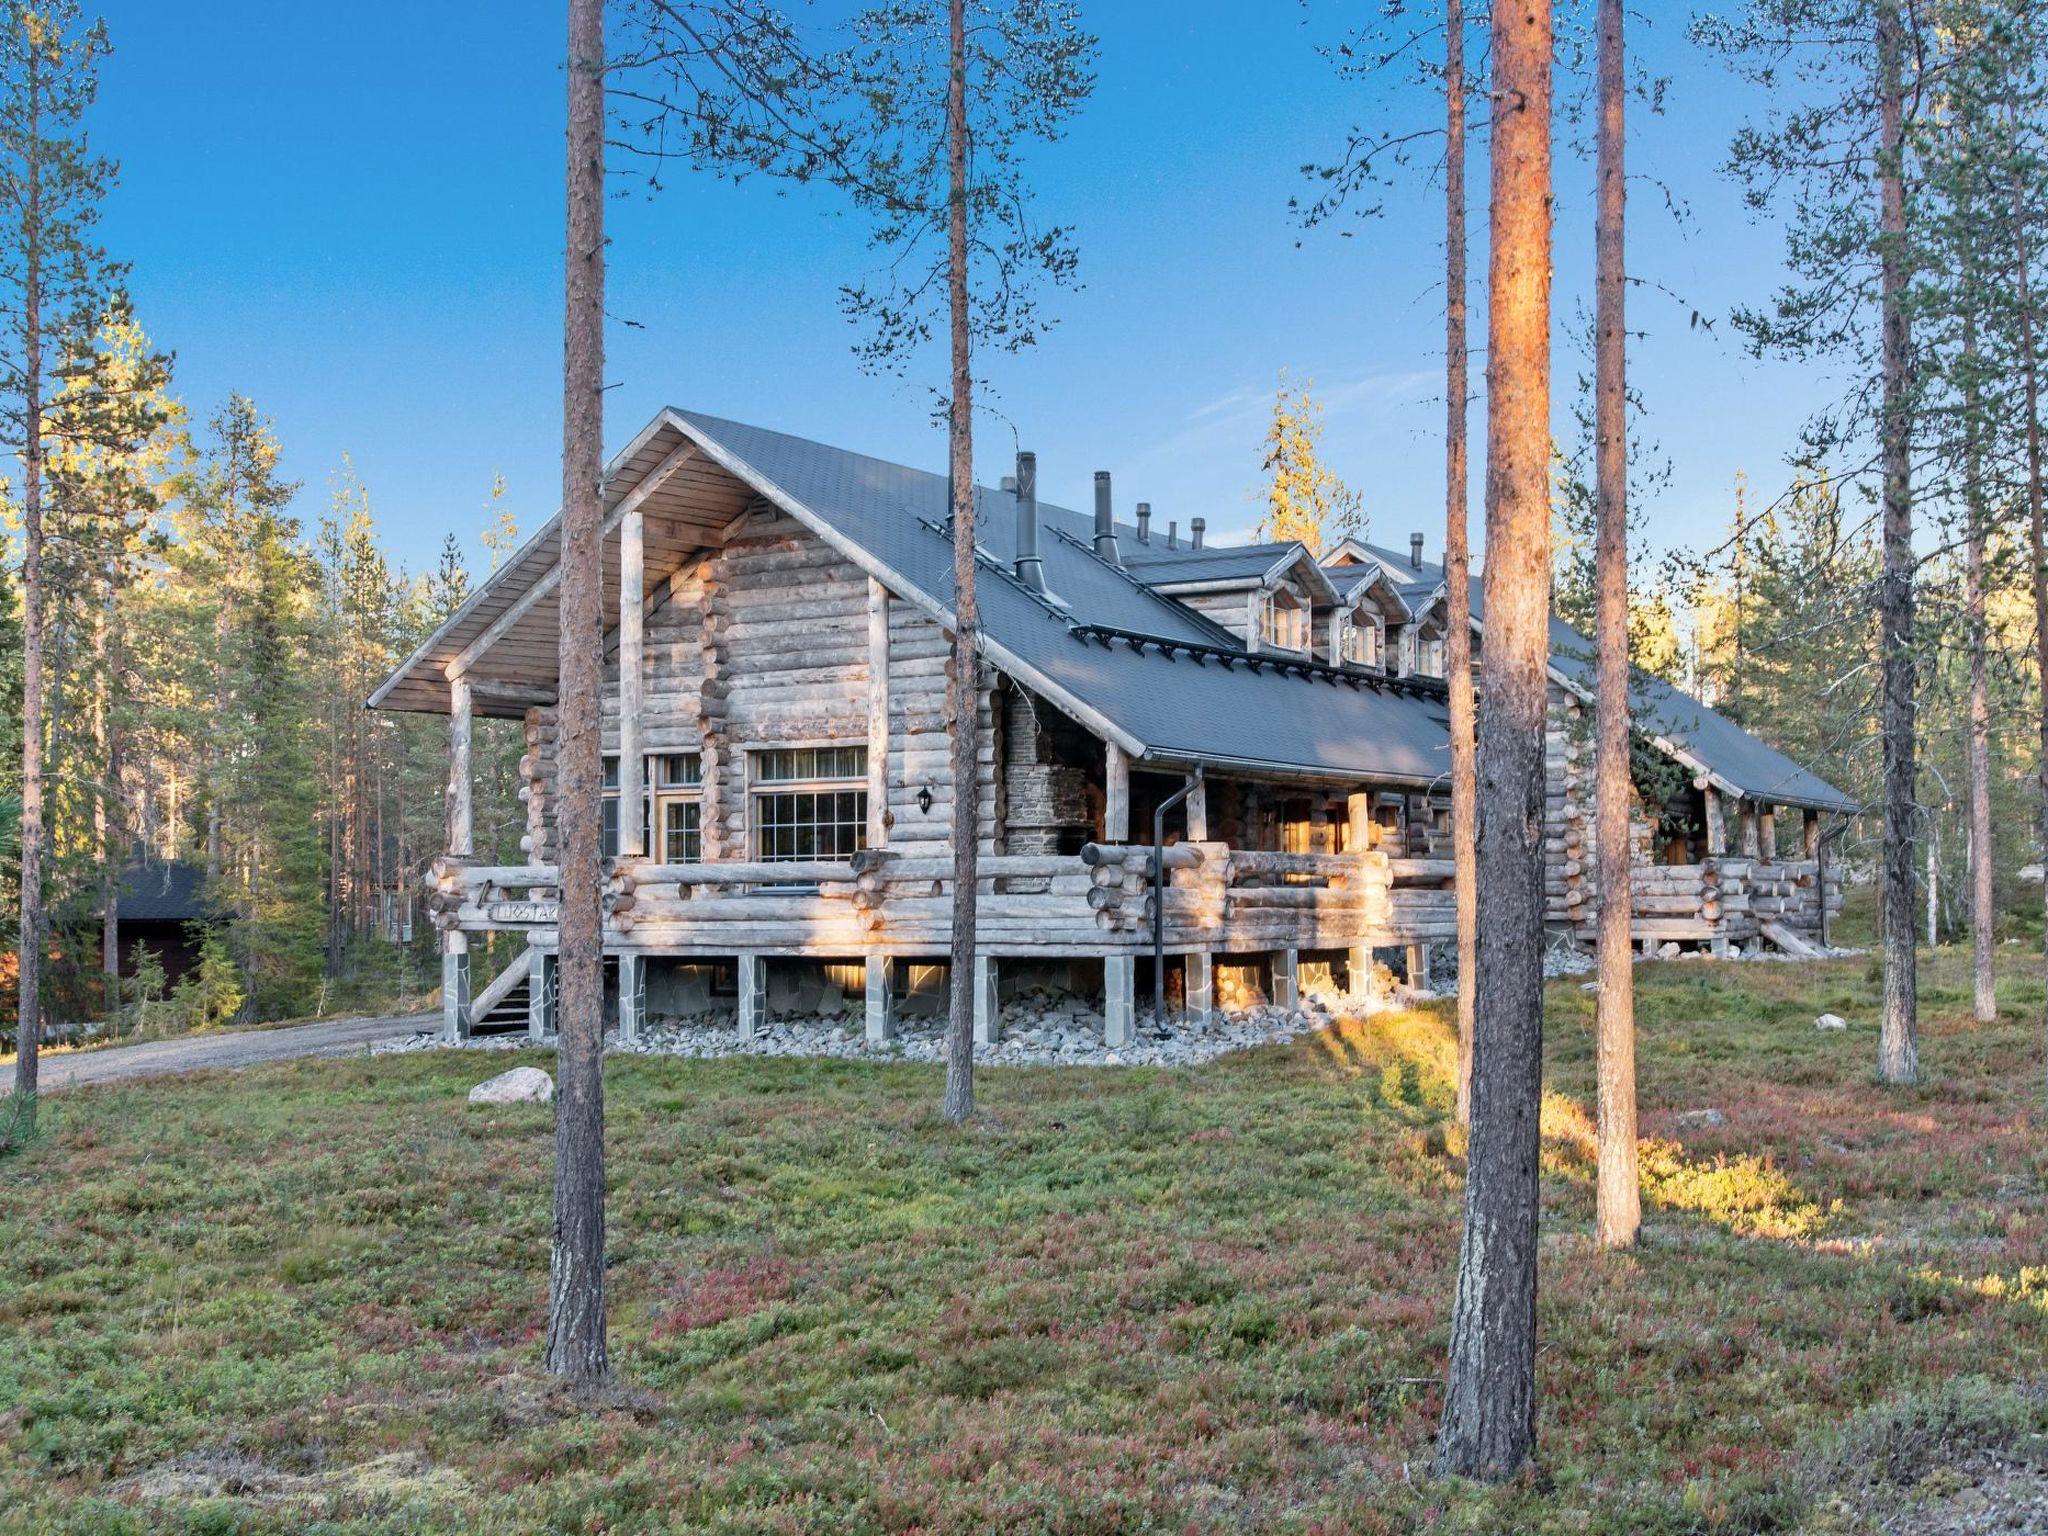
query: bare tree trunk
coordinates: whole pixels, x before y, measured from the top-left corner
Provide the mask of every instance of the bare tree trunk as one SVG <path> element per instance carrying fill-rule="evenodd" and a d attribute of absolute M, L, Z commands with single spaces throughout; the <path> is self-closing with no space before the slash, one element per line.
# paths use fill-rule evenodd
<path fill-rule="evenodd" d="M 1974 315 L 1966 315 L 1964 345 L 1971 379 L 1966 403 L 1965 500 L 1969 521 L 1966 555 L 1969 673 L 1968 693 L 1971 926 L 1974 1019 L 1990 1023 L 1997 1015 L 1994 967 L 1995 903 L 1991 792 L 1990 706 L 1989 702 L 1986 551 L 1987 523 L 1981 450 L 1982 404 L 1977 387 Z"/>
<path fill-rule="evenodd" d="M 954 864 L 950 959 L 950 1008 L 943 1113 L 948 1122 L 961 1123 L 974 1113 L 972 1032 L 978 835 L 978 611 L 975 580 L 975 500 L 972 443 L 973 412 L 967 226 L 967 139 L 964 0 L 950 0 L 949 85 L 947 112 L 949 188 L 948 258 L 951 364 L 949 424 L 949 480 L 952 498 L 955 624 L 949 694 L 951 716 L 952 832 Z"/>
<path fill-rule="evenodd" d="M 2024 189 L 2015 176 L 2011 204 L 2014 222 L 2015 285 L 2020 331 L 2020 363 L 2025 409 L 2026 480 L 2038 695 L 2037 836 L 2044 856 L 2048 856 L 2048 529 L 2044 529 L 2043 455 L 2038 364 L 2031 300 L 2031 249 L 2021 211 L 2025 206 Z M 2048 928 L 2048 879 L 2043 882 L 2044 928 Z M 2044 1036 L 2048 1036 L 2048 1010 L 2044 1010 Z"/>
<path fill-rule="evenodd" d="M 604 34 L 602 0 L 570 0 L 568 11 L 568 119 L 563 488 L 559 663 L 560 1008 L 556 1142 L 547 1368 L 580 1387 L 594 1386 L 608 1375 L 605 1308 L 603 1017 L 600 816 L 601 756 L 602 548 Z M 637 778 L 623 777 L 629 792 Z"/>
<path fill-rule="evenodd" d="M 1552 13 L 1549 0 L 1501 0 L 1492 12 L 1494 124 L 1492 148 L 1484 697 L 1478 744 L 1478 873 L 1493 916 L 1479 934 L 1471 1123 L 1463 1231 L 1444 1408 L 1435 1461 L 1437 1472 L 1505 1480 L 1521 1467 L 1533 1451 L 1541 1073 L 1543 902 L 1542 840 L 1549 611 L 1549 530 Z"/>
<path fill-rule="evenodd" d="M 43 792 L 44 702 L 43 661 L 44 587 L 42 337 L 42 251 L 37 233 L 42 228 L 40 171 L 32 166 L 25 177 L 27 228 L 32 232 L 24 251 L 22 334 L 24 393 L 23 495 L 24 549 L 22 584 L 23 687 L 18 1022 L 15 1092 L 19 1114 L 28 1128 L 34 1123 L 42 1023 L 41 971 L 45 949 L 43 878 L 45 823 Z M 30 81 L 27 140 L 35 144 L 40 130 L 38 90 Z"/>
<path fill-rule="evenodd" d="M 1598 0 L 1599 87 L 1596 407 L 1598 524 L 1596 537 L 1597 631 L 1596 854 L 1600 906 L 1597 934 L 1597 1087 L 1598 1121 L 1596 1240 L 1603 1248 L 1632 1245 L 1641 1221 L 1637 1136 L 1630 832 L 1631 800 L 1628 608 L 1625 245 L 1623 14 L 1621 0 Z"/>
<path fill-rule="evenodd" d="M 1469 1126 L 1478 950 L 1475 742 L 1476 701 L 1471 669 L 1470 562 L 1468 530 L 1469 352 L 1467 336 L 1466 138 L 1463 0 L 1445 0 L 1446 177 L 1446 503 L 1445 576 L 1447 609 L 1446 668 L 1449 695 L 1452 820 L 1458 955 L 1458 1048 L 1456 1120 Z"/>
<path fill-rule="evenodd" d="M 122 696 L 118 593 L 119 569 L 108 577 L 108 592 L 104 606 L 104 668 L 102 672 L 101 729 L 105 752 L 105 782 L 100 800 L 105 830 L 102 840 L 102 866 L 100 874 L 101 962 L 105 976 L 110 1019 L 119 1006 L 119 883 L 130 851 L 129 822 L 123 811 L 122 784 L 124 769 L 123 740 L 114 702 Z"/>
<path fill-rule="evenodd" d="M 1916 788 L 1914 614 L 1910 444 L 1911 422 L 1910 336 L 1905 308 L 1907 272 L 1903 167 L 1902 31 L 1898 0 L 1879 0 L 1877 30 L 1881 141 L 1879 164 L 1881 206 L 1883 561 L 1880 613 L 1882 648 L 1883 841 L 1881 898 L 1884 991 L 1879 1074 L 1886 1083 L 1903 1084 L 1918 1080 L 1913 847 L 1917 823 Z"/>

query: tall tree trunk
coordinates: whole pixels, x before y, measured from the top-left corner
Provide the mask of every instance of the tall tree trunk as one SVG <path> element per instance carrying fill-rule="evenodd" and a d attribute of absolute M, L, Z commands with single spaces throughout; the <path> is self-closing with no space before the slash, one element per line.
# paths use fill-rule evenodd
<path fill-rule="evenodd" d="M 1882 388 L 1881 453 L 1883 464 L 1883 570 L 1881 591 L 1883 812 L 1882 889 L 1883 1015 L 1881 1024 L 1880 1075 L 1886 1083 L 1905 1084 L 1918 1080 L 1913 848 L 1917 826 L 1916 788 L 1914 615 L 1910 438 L 1912 421 L 1910 335 L 1905 307 L 1907 274 L 1902 67 L 1904 43 L 1898 0 L 1881 0 L 1876 14 L 1880 132 Z"/>
<path fill-rule="evenodd" d="M 1469 1126 L 1478 950 L 1475 741 L 1476 700 L 1472 674 L 1468 489 L 1469 350 L 1467 336 L 1466 140 L 1463 0 L 1445 0 L 1446 178 L 1446 500 L 1445 575 L 1447 611 L 1446 666 L 1449 697 L 1452 821 L 1458 956 L 1458 1065 L 1456 1115 L 1459 1124 Z"/>
<path fill-rule="evenodd" d="M 966 109 L 964 0 L 950 0 L 947 125 L 949 182 L 948 277 L 951 364 L 949 426 L 949 479 L 952 498 L 955 629 L 948 692 L 953 731 L 951 739 L 953 878 L 950 961 L 950 1008 L 943 1115 L 955 1125 L 973 1115 L 973 1008 L 978 834 L 978 613 L 975 558 L 975 499 L 972 442 L 973 415 L 967 221 L 968 127 Z"/>
<path fill-rule="evenodd" d="M 100 729 L 104 747 L 105 781 L 100 798 L 103 827 L 100 881 L 101 967 L 105 976 L 110 1020 L 119 1006 L 119 881 L 130 852 L 129 820 L 123 809 L 124 744 L 115 701 L 124 695 L 121 685 L 122 660 L 117 584 L 123 573 L 119 565 L 109 576 L 103 615 L 103 666 L 101 674 Z"/>
<path fill-rule="evenodd" d="M 1965 405 L 1965 502 L 1968 519 L 1966 565 L 1969 665 L 1968 710 L 1969 723 L 1970 909 L 1973 980 L 1973 1017 L 1980 1022 L 1991 1022 L 1997 1014 L 1994 968 L 1995 902 L 1992 815 L 1986 559 L 1987 516 L 1981 447 L 1983 420 L 1974 315 L 1965 315 L 1964 348 L 1969 380 Z M 1974 294 L 1975 282 L 1965 284 Z"/>
<path fill-rule="evenodd" d="M 580 1387 L 594 1386 L 608 1375 L 605 1308 L 602 879 L 600 839 L 602 618 L 603 230 L 604 82 L 603 0 L 569 0 L 564 418 L 559 663 L 560 1010 L 555 1168 L 547 1368 Z M 638 778 L 635 764 L 620 781 L 631 788 Z"/>
<path fill-rule="evenodd" d="M 44 593 L 42 333 L 41 175 L 33 164 L 25 175 L 29 237 L 23 252 L 24 421 L 23 466 L 24 551 L 22 585 L 23 686 L 18 1021 L 15 1091 L 19 1114 L 30 1128 L 34 1121 L 42 1021 L 41 979 L 45 945 L 45 916 L 43 902 L 45 819 L 43 788 L 43 633 Z M 34 145 L 40 132 L 39 94 L 32 78 L 29 93 L 27 140 Z"/>
<path fill-rule="evenodd" d="M 1504 1480 L 1521 1467 L 1533 1450 L 1541 1075 L 1543 906 L 1542 841 L 1549 611 L 1549 530 L 1552 13 L 1549 0 L 1499 0 L 1492 12 L 1494 125 L 1492 149 L 1488 364 L 1489 381 L 1483 714 L 1478 739 L 1478 874 L 1493 916 L 1479 932 L 1471 1124 L 1462 1240 L 1443 1417 L 1436 1454 L 1438 1472 Z"/>
<path fill-rule="evenodd" d="M 2031 301 L 2031 252 L 2024 221 L 2024 189 L 2015 177 L 2012 201 L 2014 228 L 2015 284 L 2020 331 L 2020 362 L 2025 413 L 2026 477 L 2030 561 L 2035 624 L 2035 658 L 2037 671 L 2038 741 L 2037 782 L 2038 839 L 2044 856 L 2048 856 L 2048 529 L 2044 529 L 2043 445 L 2040 418 L 2039 366 Z M 2048 879 L 2043 882 L 2044 928 L 2048 928 Z M 2044 1009 L 2044 1037 L 2048 1037 L 2048 1009 Z"/>
<path fill-rule="evenodd" d="M 1596 427 L 1598 520 L 1596 538 L 1597 638 L 1595 838 L 1600 908 L 1597 935 L 1597 1148 L 1596 1240 L 1606 1248 L 1633 1244 L 1641 1219 L 1637 1141 L 1630 831 L 1631 808 L 1627 534 L 1628 470 L 1626 407 L 1625 109 L 1622 0 L 1599 0 Z"/>

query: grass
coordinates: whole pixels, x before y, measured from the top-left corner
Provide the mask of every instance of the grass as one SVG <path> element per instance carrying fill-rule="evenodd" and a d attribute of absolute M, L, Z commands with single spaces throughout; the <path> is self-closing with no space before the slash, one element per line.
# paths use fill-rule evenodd
<path fill-rule="evenodd" d="M 1912 1481 L 1931 1463 L 1923 1447 L 2037 1432 L 2048 1345 L 2048 1150 L 2041 1142 L 2040 958 L 2010 950 L 1998 1023 L 1971 1025 L 1960 952 L 1923 965 L 1922 1087 L 1877 1086 L 1874 980 L 1864 959 L 1805 965 L 1649 964 L 1638 971 L 1648 1224 L 1639 1250 L 1610 1256 L 1591 1248 L 1591 999 L 1572 981 L 1551 990 L 1545 1137 L 1540 1469 L 1505 1491 L 1427 1482 L 1458 1242 L 1460 1167 L 1448 1114 L 1451 1028 L 1443 1010 L 1394 1014 L 1190 1071 L 1009 1069 L 981 1074 L 982 1120 L 961 1134 L 936 1122 L 937 1069 L 758 1059 L 697 1063 L 626 1057 L 608 1067 L 615 1390 L 588 1408 L 563 1400 L 536 1371 L 545 1316 L 550 1121 L 544 1109 L 467 1107 L 466 1087 L 508 1061 L 432 1054 L 294 1064 L 46 1099 L 43 1136 L 0 1164 L 0 1531 L 1398 1532 L 1689 1532 L 1859 1529 L 1839 1490 Z M 1680 1114 L 1712 1106 L 1728 1117 L 1717 1129 L 1681 1131 Z M 1850 1018 L 1846 1033 L 1815 1032 L 1821 1010 Z"/>

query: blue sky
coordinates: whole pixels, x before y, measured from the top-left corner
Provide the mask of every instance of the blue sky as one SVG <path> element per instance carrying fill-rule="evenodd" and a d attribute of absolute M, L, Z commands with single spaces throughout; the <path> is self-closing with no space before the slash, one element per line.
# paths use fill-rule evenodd
<path fill-rule="evenodd" d="M 344 454 L 351 455 L 396 554 L 423 565 L 450 529 L 474 545 L 493 473 L 503 472 L 524 528 L 532 529 L 558 500 L 562 104 L 560 0 L 355 0 L 344 6 L 103 0 L 114 41 L 95 132 L 124 173 L 105 220 L 108 243 L 130 262 L 141 319 L 178 357 L 178 389 L 201 416 L 232 388 L 250 393 L 275 420 L 310 519 Z M 1174 6 L 1095 0 L 1087 12 L 1103 43 L 1097 92 L 1068 139 L 1038 155 L 1045 212 L 1078 227 L 1084 287 L 1053 301 L 1062 323 L 1035 353 L 986 361 L 1005 422 L 982 421 L 977 468 L 993 481 L 1019 444 L 1037 450 L 1047 498 L 1086 507 L 1094 469 L 1114 471 L 1119 511 L 1148 498 L 1161 519 L 1204 515 L 1220 536 L 1250 528 L 1261 436 L 1279 371 L 1314 381 L 1329 410 L 1328 458 L 1363 495 L 1376 538 L 1441 528 L 1441 199 L 1420 185 L 1378 220 L 1300 239 L 1285 211 L 1303 161 L 1334 151 L 1345 126 L 1383 107 L 1337 79 L 1313 50 L 1345 9 L 1328 0 L 1186 0 Z M 610 347 L 607 446 L 623 443 L 663 403 L 693 406 L 936 469 L 944 460 L 926 405 L 939 356 L 905 382 L 862 375 L 835 290 L 873 266 L 861 226 L 825 195 L 675 176 L 661 196 L 612 203 Z M 1653 543 L 1705 542 L 1726 523 L 1739 470 L 1763 491 L 1783 481 L 1783 457 L 1824 386 L 1803 370 L 1744 358 L 1724 316 L 1778 281 L 1779 236 L 1750 218 L 1717 166 L 1747 100 L 1716 61 L 1693 53 L 1676 10 L 1633 38 L 1651 68 L 1673 78 L 1665 116 L 1637 115 L 1631 168 L 1668 186 L 1691 207 L 1690 227 L 1674 225 L 1649 181 L 1634 184 L 1633 232 L 1635 379 L 1675 478 L 1645 515 Z M 1557 312 L 1562 335 L 1591 287 L 1590 170 L 1566 154 L 1559 162 Z M 1561 423 L 1581 360 L 1567 340 L 1556 361 Z M 1475 214 L 1483 211 L 1484 161 L 1474 161 Z M 1720 320 L 1710 331 L 1688 323 L 1692 308 Z"/>

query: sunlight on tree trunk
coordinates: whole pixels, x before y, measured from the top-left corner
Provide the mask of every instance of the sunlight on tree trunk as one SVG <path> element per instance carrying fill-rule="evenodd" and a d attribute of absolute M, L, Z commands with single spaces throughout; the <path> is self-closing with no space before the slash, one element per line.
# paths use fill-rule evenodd
<path fill-rule="evenodd" d="M 1446 98 L 1446 528 L 1444 564 L 1447 608 L 1446 667 L 1449 702 L 1453 850 L 1458 956 L 1458 1043 L 1456 1119 L 1469 1126 L 1475 1002 L 1478 979 L 1477 827 L 1475 757 L 1476 702 L 1472 670 L 1468 496 L 1469 348 L 1467 334 L 1466 138 L 1463 0 L 1446 0 L 1445 94 Z"/>
<path fill-rule="evenodd" d="M 1549 0 L 1505 0 L 1492 13 L 1494 126 L 1490 198 L 1486 619 L 1478 758 L 1478 872 L 1494 914 L 1480 933 L 1471 1121 L 1462 1238 L 1443 1414 L 1435 1461 L 1438 1472 L 1501 1480 L 1515 1475 L 1533 1452 L 1542 1020 L 1544 738 L 1547 714 L 1550 488 L 1551 84 L 1552 18 Z"/>
<path fill-rule="evenodd" d="M 1596 852 L 1600 908 L 1597 935 L 1597 1151 L 1596 1240 L 1604 1247 L 1626 1247 L 1634 1243 L 1641 1217 L 1638 1175 L 1630 831 L 1631 810 L 1627 519 L 1628 515 L 1623 30 L 1622 0 L 1599 0 L 1596 428 L 1598 523 L 1597 531 Z"/>

